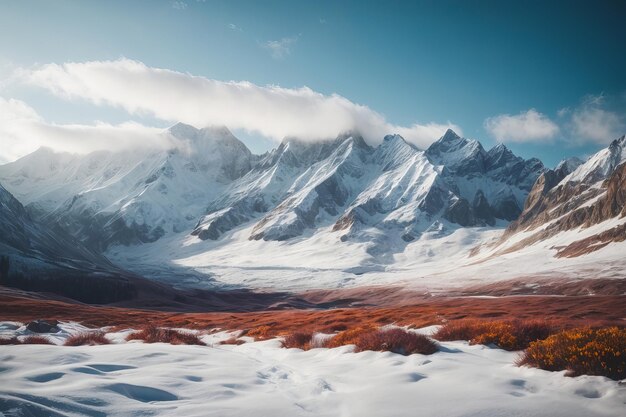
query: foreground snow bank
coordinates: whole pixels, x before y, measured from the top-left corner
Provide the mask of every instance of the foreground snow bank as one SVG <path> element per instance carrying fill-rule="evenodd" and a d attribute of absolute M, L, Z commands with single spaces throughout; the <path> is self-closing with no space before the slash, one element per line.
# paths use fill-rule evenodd
<path fill-rule="evenodd" d="M 626 387 L 602 377 L 565 378 L 562 374 L 514 366 L 518 354 L 460 342 L 441 342 L 441 351 L 430 356 L 370 352 L 352 353 L 349 346 L 333 349 L 315 349 L 304 352 L 297 349 L 282 349 L 278 339 L 235 346 L 215 344 L 211 347 L 157 344 L 129 343 L 95 346 L 73 347 L 31 345 L 0 346 L 0 416 L 117 416 L 140 415 L 176 416 L 466 416 L 618 416 L 626 401 Z M 225 332 L 202 337 L 209 345 L 232 335 Z M 121 341 L 123 333 L 111 333 L 106 336 L 115 341 Z"/>

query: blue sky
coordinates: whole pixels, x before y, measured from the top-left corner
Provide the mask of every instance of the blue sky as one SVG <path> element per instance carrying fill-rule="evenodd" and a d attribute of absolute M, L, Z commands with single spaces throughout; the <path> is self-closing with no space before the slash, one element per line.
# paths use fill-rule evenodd
<path fill-rule="evenodd" d="M 261 87 L 271 85 L 293 90 L 305 86 L 325 96 L 336 94 L 385 116 L 385 126 L 457 125 L 467 137 L 479 139 L 487 148 L 501 140 L 522 157 L 538 156 L 550 166 L 565 156 L 589 154 L 606 145 L 614 136 L 625 133 L 626 90 L 624 36 L 625 2 L 569 2 L 443 1 L 390 2 L 202 1 L 179 1 L 6 1 L 0 4 L 0 79 L 0 97 L 26 103 L 48 124 L 93 124 L 95 120 L 115 124 L 133 120 L 146 126 L 167 127 L 176 113 L 146 108 L 131 112 L 126 100 L 62 92 L 57 87 L 14 79 L 16 71 L 32 70 L 51 63 L 132 60 L 151 68 L 161 68 L 220 81 L 247 81 Z M 254 122 L 247 120 L 234 129 L 257 153 L 275 145 L 279 131 L 256 129 Z M 422 146 L 428 139 L 417 133 L 415 143 Z"/>

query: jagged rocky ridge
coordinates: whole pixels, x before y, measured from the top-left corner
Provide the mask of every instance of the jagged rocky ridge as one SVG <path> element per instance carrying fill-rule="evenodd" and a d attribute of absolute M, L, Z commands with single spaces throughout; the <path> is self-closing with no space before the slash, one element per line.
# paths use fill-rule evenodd
<path fill-rule="evenodd" d="M 510 252 L 549 238 L 565 231 L 593 226 L 614 218 L 622 218 L 626 215 L 626 139 L 623 135 L 584 162 L 577 160 L 566 160 L 555 169 L 545 171 L 537 180 L 526 201 L 524 210 L 517 220 L 509 225 L 499 242 L 505 252 Z M 626 241 L 626 227 L 621 224 L 558 249 L 557 257 L 575 256 L 600 249 L 613 241 Z M 515 235 L 523 232 L 527 235 L 514 245 L 506 246 L 507 242 Z"/>
<path fill-rule="evenodd" d="M 426 151 L 418 150 L 398 135 L 389 135 L 376 147 L 369 146 L 358 134 L 345 134 L 331 140 L 312 143 L 288 137 L 275 149 L 263 155 L 254 155 L 224 127 L 197 129 L 181 123 L 162 133 L 177 144 L 169 149 L 139 150 L 135 152 L 96 152 L 86 155 L 74 155 L 42 149 L 17 161 L 0 167 L 0 180 L 21 200 L 36 219 L 52 227 L 60 227 L 94 250 L 103 250 L 112 244 L 135 244 L 155 241 L 167 233 L 190 233 L 201 239 L 215 239 L 245 223 L 254 222 L 250 239 L 285 240 L 304 235 L 323 226 L 336 232 L 339 239 L 401 238 L 410 242 L 426 230 L 439 230 L 448 225 L 454 227 L 494 225 L 498 219 L 509 221 L 518 216 L 534 181 L 545 169 L 537 159 L 524 160 L 514 155 L 503 144 L 486 151 L 478 141 L 461 138 L 450 130 Z"/>
<path fill-rule="evenodd" d="M 330 141 L 312 144 L 288 138 L 277 148 L 264 157 L 252 171 L 234 182 L 222 195 L 209 205 L 208 213 L 201 219 L 192 233 L 203 239 L 218 239 L 220 235 L 248 221 L 256 220 L 250 239 L 285 240 L 301 235 L 308 229 L 332 225 L 332 230 L 339 233 L 341 239 L 359 238 L 365 229 L 375 228 L 393 234 L 393 229 L 406 241 L 414 240 L 422 231 L 440 227 L 443 219 L 461 226 L 494 225 L 497 219 L 512 220 L 520 213 L 526 195 L 535 179 L 544 169 L 540 161 L 519 159 L 501 144 L 487 153 L 478 142 L 461 138 L 450 130 L 426 151 L 420 151 L 396 135 L 387 136 L 380 145 L 374 148 L 367 145 L 358 134 L 347 134 Z"/>

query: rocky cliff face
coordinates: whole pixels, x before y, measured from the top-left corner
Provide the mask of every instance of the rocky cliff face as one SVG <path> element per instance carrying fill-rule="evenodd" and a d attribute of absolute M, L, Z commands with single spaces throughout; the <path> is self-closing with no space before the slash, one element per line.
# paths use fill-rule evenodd
<path fill-rule="evenodd" d="M 557 169 L 544 172 L 538 179 L 530 192 L 523 211 L 519 218 L 508 226 L 500 242 L 502 246 L 514 235 L 524 232 L 528 235 L 517 244 L 507 249 L 509 251 L 547 239 L 560 233 L 578 228 L 587 228 L 610 220 L 623 218 L 626 214 L 626 154 L 622 152 L 626 142 L 623 137 L 612 142 L 610 146 L 594 155 L 585 163 L 568 163 L 560 164 Z M 623 227 L 616 225 L 615 230 L 603 232 L 596 237 L 587 238 L 585 242 L 602 242 L 606 245 L 609 239 L 617 240 Z M 581 253 L 581 243 L 571 245 L 578 248 L 570 251 L 566 248 L 559 251 L 561 257 L 565 254 Z M 592 247 L 594 251 L 601 248 L 600 244 Z"/>
<path fill-rule="evenodd" d="M 442 174 L 459 196 L 459 201 L 454 203 L 447 212 L 446 219 L 467 226 L 495 224 L 495 218 L 510 221 L 516 219 L 521 212 L 525 198 L 537 178 L 545 169 L 542 163 L 534 158 L 527 160 L 517 157 L 504 144 L 498 144 L 487 152 L 478 141 L 461 138 L 452 131 L 448 131 L 443 137 L 429 147 L 425 154 L 433 164 L 443 166 Z"/>

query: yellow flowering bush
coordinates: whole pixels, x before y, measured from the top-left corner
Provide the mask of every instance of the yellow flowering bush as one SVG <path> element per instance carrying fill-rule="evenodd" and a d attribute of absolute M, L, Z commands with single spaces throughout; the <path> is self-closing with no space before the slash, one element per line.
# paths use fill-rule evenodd
<path fill-rule="evenodd" d="M 532 366 L 551 371 L 567 370 L 569 376 L 588 375 L 600 375 L 616 380 L 626 379 L 626 329 L 617 327 L 609 327 L 600 329 L 582 328 L 559 332 L 543 340 L 532 342 L 521 358 L 518 364 Z"/>

